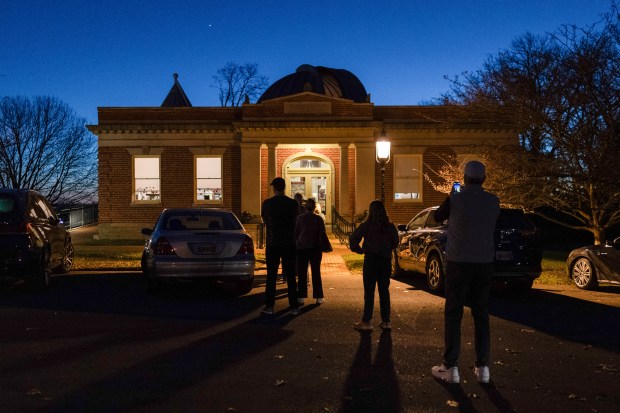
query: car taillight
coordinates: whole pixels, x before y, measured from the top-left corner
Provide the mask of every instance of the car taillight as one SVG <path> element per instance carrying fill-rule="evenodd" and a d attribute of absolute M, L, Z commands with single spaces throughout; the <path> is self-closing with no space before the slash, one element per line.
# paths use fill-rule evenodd
<path fill-rule="evenodd" d="M 21 222 L 18 227 L 18 232 L 21 233 L 31 234 L 33 231 L 32 226 L 30 222 Z"/>
<path fill-rule="evenodd" d="M 252 254 L 254 253 L 254 247 L 252 239 L 248 236 L 246 236 L 243 241 L 237 253 L 237 255 L 241 255 Z"/>
<path fill-rule="evenodd" d="M 169 242 L 166 237 L 161 237 L 154 243 L 153 247 L 153 251 L 155 255 L 176 255 L 174 249 Z"/>

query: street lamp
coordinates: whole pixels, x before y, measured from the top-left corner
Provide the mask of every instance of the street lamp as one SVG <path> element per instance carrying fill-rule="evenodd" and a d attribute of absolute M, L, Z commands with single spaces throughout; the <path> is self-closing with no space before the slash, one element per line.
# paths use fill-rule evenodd
<path fill-rule="evenodd" d="M 385 203 L 385 166 L 390 160 L 390 147 L 391 143 L 386 138 L 385 130 L 382 130 L 381 134 L 376 142 L 376 161 L 379 163 L 381 172 L 381 190 L 380 199 L 382 203 Z"/>

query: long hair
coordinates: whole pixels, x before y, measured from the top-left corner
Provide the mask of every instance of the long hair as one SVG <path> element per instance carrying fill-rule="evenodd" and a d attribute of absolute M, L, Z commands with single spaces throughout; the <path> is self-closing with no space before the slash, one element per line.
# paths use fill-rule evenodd
<path fill-rule="evenodd" d="M 379 200 L 375 200 L 370 203 L 369 208 L 369 213 L 367 219 L 368 224 L 373 228 L 378 230 L 382 230 L 387 227 L 390 223 L 389 217 L 383 203 Z"/>

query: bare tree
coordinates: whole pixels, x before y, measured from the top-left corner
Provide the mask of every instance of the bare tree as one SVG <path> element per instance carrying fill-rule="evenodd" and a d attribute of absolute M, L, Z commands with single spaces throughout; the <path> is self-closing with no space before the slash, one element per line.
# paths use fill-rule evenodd
<path fill-rule="evenodd" d="M 257 63 L 239 65 L 233 62 L 228 62 L 225 66 L 219 69 L 213 77 L 214 81 L 214 87 L 219 88 L 219 99 L 221 107 L 232 106 L 239 106 L 246 101 L 258 99 L 262 93 L 268 86 L 268 78 L 259 74 Z"/>
<path fill-rule="evenodd" d="M 452 92 L 443 98 L 463 110 L 493 113 L 503 120 L 510 119 L 515 129 L 520 131 L 520 147 L 482 150 L 492 172 L 488 184 L 500 197 L 503 203 L 532 211 L 552 221 L 571 228 L 590 231 L 596 244 L 604 243 L 606 229 L 620 222 L 620 106 L 620 37 L 619 16 L 616 4 L 612 2 L 612 11 L 599 22 L 588 27 L 563 26 L 555 32 L 542 36 L 525 35 L 515 40 L 511 48 L 489 58 L 480 71 L 454 78 Z M 451 171 L 447 168 L 441 172 L 446 180 L 450 178 Z"/>
<path fill-rule="evenodd" d="M 3 187 L 36 189 L 44 195 L 54 204 L 73 204 L 93 200 L 97 192 L 97 155 L 96 138 L 85 128 L 85 120 L 81 118 L 68 106 L 57 99 L 50 97 L 36 97 L 31 99 L 22 97 L 2 97 L 0 101 L 0 185 Z"/>

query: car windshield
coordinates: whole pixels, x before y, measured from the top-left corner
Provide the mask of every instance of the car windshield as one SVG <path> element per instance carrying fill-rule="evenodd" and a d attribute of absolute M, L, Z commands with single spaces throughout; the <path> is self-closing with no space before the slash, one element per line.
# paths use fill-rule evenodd
<path fill-rule="evenodd" d="M 167 213 L 161 223 L 163 229 L 170 230 L 241 230 L 242 226 L 233 214 L 228 212 L 212 211 L 180 211 Z"/>
<path fill-rule="evenodd" d="M 522 211 L 518 210 L 502 209 L 498 218 L 496 225 L 496 229 L 501 230 L 513 229 L 516 230 L 529 230 L 534 229 L 534 226 L 524 214 Z"/>
<path fill-rule="evenodd" d="M 16 200 L 14 196 L 10 194 L 0 194 L 0 220 L 6 221 L 13 218 L 16 205 Z"/>

